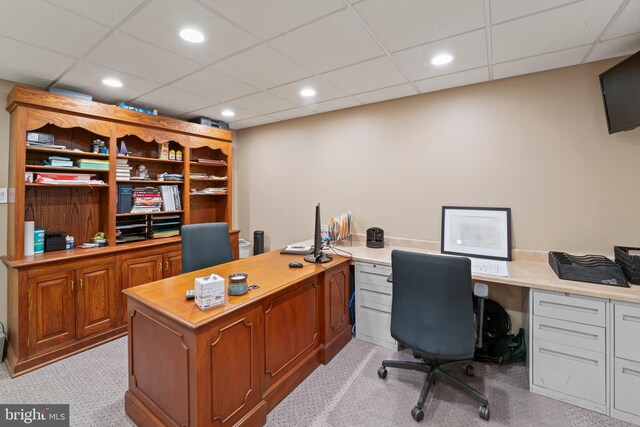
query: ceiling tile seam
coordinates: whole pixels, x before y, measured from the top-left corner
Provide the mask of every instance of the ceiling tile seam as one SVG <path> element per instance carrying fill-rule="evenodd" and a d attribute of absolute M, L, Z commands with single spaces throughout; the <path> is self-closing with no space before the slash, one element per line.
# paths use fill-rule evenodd
<path fill-rule="evenodd" d="M 101 44 L 109 38 L 119 27 L 127 22 L 135 15 L 141 10 L 149 4 L 152 0 L 145 0 L 139 5 L 112 28 L 106 27 L 110 29 L 105 35 L 86 51 L 69 67 L 65 70 L 55 79 L 47 86 L 47 90 L 52 87 L 56 84 L 67 74 L 85 58 L 95 50 Z M 67 9 L 61 8 L 65 10 Z"/>
<path fill-rule="evenodd" d="M 493 68 L 492 45 L 492 37 L 491 14 L 491 4 L 490 0 L 485 0 L 485 31 L 486 45 L 486 49 L 488 68 L 488 76 L 489 80 L 493 80 Z"/>
<path fill-rule="evenodd" d="M 604 39 L 600 40 L 600 42 L 608 42 L 624 38 L 633 36 L 637 36 L 640 35 L 640 31 L 636 32 L 631 33 Z"/>
<path fill-rule="evenodd" d="M 444 77 L 462 73 L 483 69 L 488 67 L 486 66 L 480 66 L 471 68 L 468 69 L 460 70 L 450 73 L 442 74 L 422 79 L 418 80 L 416 80 L 416 83 L 419 83 Z M 421 94 L 426 92 L 419 91 L 420 95 Z M 464 84 L 467 85 L 469 84 Z"/>
<path fill-rule="evenodd" d="M 355 9 L 350 3 L 348 8 L 353 14 L 370 36 L 390 60 L 392 63 L 405 79 L 415 90 L 419 92 L 418 88 L 402 67 L 398 63 L 392 55 L 390 51 L 385 47 L 362 17 Z"/>
<path fill-rule="evenodd" d="M 374 89 L 357 93 L 351 96 L 352 98 L 361 95 L 365 94 L 369 94 L 380 90 L 394 88 L 402 86 L 408 84 L 406 83 L 399 83 L 401 84 L 390 85 L 392 86 L 387 86 L 383 88 Z M 421 92 L 417 91 L 419 92 L 413 95 L 416 95 L 420 93 Z M 367 103 L 363 103 L 364 106 Z"/>
<path fill-rule="evenodd" d="M 91 18 L 80 14 L 73 10 L 68 8 L 63 5 L 58 4 L 54 3 L 50 0 L 42 0 L 46 3 L 56 8 L 61 9 L 78 17 L 91 22 L 91 23 L 99 25 L 108 28 L 112 28 L 112 27 L 101 22 L 95 20 Z M 148 3 L 152 0 L 147 0 Z"/>
<path fill-rule="evenodd" d="M 256 38 L 264 43 L 268 42 L 297 30 L 311 24 L 321 20 L 327 17 L 340 12 L 344 10 L 346 6 L 332 11 L 319 17 L 309 21 L 301 24 L 291 29 L 286 31 L 267 38 L 260 37 L 259 35 L 252 32 L 252 31 L 237 23 L 223 14 L 219 12 L 198 0 L 193 0 L 198 4 L 205 8 L 230 24 L 234 26 Z"/>
<path fill-rule="evenodd" d="M 458 33 L 440 38 L 431 40 L 430 41 L 407 47 L 402 48 L 394 51 L 390 51 L 391 55 L 395 54 L 405 52 L 405 51 L 420 47 L 439 42 L 454 38 L 475 32 L 485 29 L 486 26 L 475 27 L 475 28 Z"/>
<path fill-rule="evenodd" d="M 71 59 L 76 59 L 76 58 L 65 53 L 64 53 L 31 43 L 32 42 L 23 41 L 19 39 L 9 36 L 4 35 L 0 35 L 0 38 L 2 38 L 28 46 L 59 55 Z"/>
<path fill-rule="evenodd" d="M 558 53 L 575 49 L 582 47 L 590 46 L 592 43 L 587 43 L 579 45 L 547 52 L 540 54 L 532 55 L 520 58 L 512 59 L 500 62 L 495 63 L 494 65 L 500 65 L 510 63 L 542 56 Z M 572 65 L 579 65 L 577 63 Z M 530 72 L 525 74 L 530 74 Z"/>
<path fill-rule="evenodd" d="M 491 24 L 493 25 L 500 25 L 511 22 L 526 18 L 558 9 L 560 9 L 571 6 L 585 1 L 587 0 L 577 0 L 572 2 L 563 4 L 550 8 L 537 11 L 531 13 L 497 22 Z"/>
<path fill-rule="evenodd" d="M 629 4 L 630 0 L 624 0 L 613 14 L 599 35 L 596 39 L 592 44 L 579 63 L 584 63 L 591 54 L 595 49 L 605 33 L 615 21 L 622 13 L 625 8 Z"/>

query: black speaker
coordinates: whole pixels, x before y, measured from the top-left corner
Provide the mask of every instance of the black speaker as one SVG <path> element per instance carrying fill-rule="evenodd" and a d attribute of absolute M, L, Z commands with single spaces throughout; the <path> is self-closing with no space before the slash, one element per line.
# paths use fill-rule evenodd
<path fill-rule="evenodd" d="M 256 255 L 262 254 L 264 251 L 264 231 L 260 230 L 256 230 L 255 232 L 254 230 L 254 240 L 253 247 L 254 245 L 254 250 L 253 254 Z"/>

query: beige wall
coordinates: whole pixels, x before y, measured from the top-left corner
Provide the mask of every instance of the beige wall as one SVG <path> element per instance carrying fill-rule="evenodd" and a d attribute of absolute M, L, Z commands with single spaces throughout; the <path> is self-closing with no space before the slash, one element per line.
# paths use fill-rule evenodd
<path fill-rule="evenodd" d="M 9 114 L 3 107 L 0 110 L 0 187 L 8 187 L 9 136 Z M 6 269 L 0 261 L 0 322 L 6 325 L 7 319 L 7 284 Z M 0 256 L 5 255 L 7 251 L 7 204 L 0 204 Z M 0 105 L 6 105 L 6 99 L 9 92 L 15 83 L 3 80 L 0 81 Z"/>
<path fill-rule="evenodd" d="M 314 203 L 321 202 L 323 218 L 348 208 L 353 212 L 355 232 L 363 232 L 370 226 L 381 226 L 387 235 L 440 241 L 441 206 L 446 205 L 511 207 L 514 248 L 599 253 L 613 253 L 613 244 L 640 245 L 640 172 L 640 129 L 615 135 L 607 133 L 597 74 L 620 60 L 609 60 L 379 103 L 238 131 L 236 139 L 235 175 L 236 225 L 250 241 L 254 230 L 264 229 L 271 249 L 312 236 Z"/>

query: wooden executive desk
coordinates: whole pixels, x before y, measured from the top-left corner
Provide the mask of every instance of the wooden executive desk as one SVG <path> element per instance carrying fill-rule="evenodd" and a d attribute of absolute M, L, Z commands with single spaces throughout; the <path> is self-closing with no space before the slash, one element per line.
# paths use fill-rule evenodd
<path fill-rule="evenodd" d="M 264 425 L 267 414 L 274 407 L 321 363 L 327 364 L 351 339 L 349 319 L 349 259 L 335 256 L 332 262 L 320 265 L 305 263 L 301 256 L 280 254 L 275 251 L 136 287 L 122 291 L 128 296 L 129 342 L 129 389 L 125 394 L 125 411 L 138 426 L 163 425 L 198 426 L 243 424 L 248 425 Z M 193 287 L 195 278 L 215 273 L 225 277 L 238 271 L 249 274 L 249 283 L 261 286 L 242 296 L 228 296 L 225 305 L 202 312 L 192 301 L 185 301 L 185 292 Z M 290 261 L 301 261 L 305 265 L 300 270 L 287 267 Z"/>

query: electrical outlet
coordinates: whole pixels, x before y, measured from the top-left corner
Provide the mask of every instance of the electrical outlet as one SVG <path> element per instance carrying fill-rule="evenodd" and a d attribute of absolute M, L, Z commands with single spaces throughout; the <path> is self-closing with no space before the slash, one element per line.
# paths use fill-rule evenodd
<path fill-rule="evenodd" d="M 8 189 L 6 188 L 0 188 L 0 204 L 4 204 L 8 203 Z"/>

